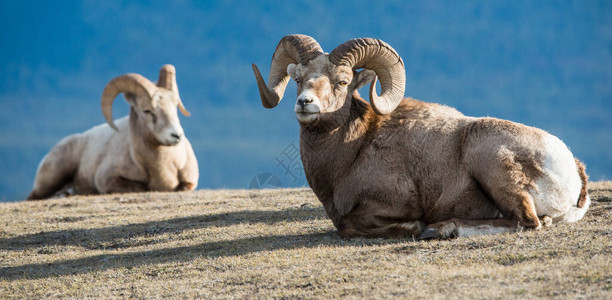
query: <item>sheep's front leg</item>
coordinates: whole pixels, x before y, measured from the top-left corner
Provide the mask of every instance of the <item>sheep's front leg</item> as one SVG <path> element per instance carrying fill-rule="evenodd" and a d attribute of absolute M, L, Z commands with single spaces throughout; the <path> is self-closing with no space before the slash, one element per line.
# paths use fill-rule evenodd
<path fill-rule="evenodd" d="M 419 237 L 425 228 L 425 224 L 417 220 L 404 220 L 398 216 L 386 215 L 380 215 L 381 211 L 363 206 L 359 206 L 339 220 L 339 233 L 344 238 L 358 237 L 383 238 L 396 238 Z"/>
<path fill-rule="evenodd" d="M 428 228 L 420 235 L 420 239 L 447 238 L 494 234 L 506 232 L 512 232 L 520 230 L 519 221 L 516 219 L 502 219 L 480 220 L 468 220 L 453 219 L 440 222 L 428 226 Z"/>
<path fill-rule="evenodd" d="M 424 223 L 420 221 L 408 221 L 404 222 L 388 223 L 384 225 L 374 225 L 364 224 L 364 222 L 353 222 L 343 218 L 339 231 L 340 235 L 344 238 L 360 237 L 377 238 L 400 238 L 419 237 L 425 227 Z"/>
<path fill-rule="evenodd" d="M 453 219 L 436 223 L 428 226 L 426 230 L 420 235 L 419 239 L 449 238 L 495 234 L 507 232 L 514 232 L 522 230 L 523 226 L 520 225 L 520 221 L 516 218 L 506 218 L 502 219 L 491 219 L 477 220 Z M 545 227 L 552 225 L 552 219 L 547 216 L 540 217 L 540 221 Z"/>
<path fill-rule="evenodd" d="M 194 190 L 197 186 L 199 176 L 199 172 L 197 160 L 191 146 L 187 147 L 188 158 L 186 163 L 184 167 L 178 171 L 178 177 L 179 183 L 175 190 L 178 191 L 185 191 Z"/>
<path fill-rule="evenodd" d="M 149 191 L 148 187 L 146 183 L 132 180 L 126 178 L 122 176 L 114 176 L 102 181 L 98 182 L 97 185 L 100 193 L 129 193 Z"/>
<path fill-rule="evenodd" d="M 175 191 L 187 191 L 194 190 L 196 186 L 196 184 L 191 182 L 180 182 L 178 186 L 175 189 Z"/>

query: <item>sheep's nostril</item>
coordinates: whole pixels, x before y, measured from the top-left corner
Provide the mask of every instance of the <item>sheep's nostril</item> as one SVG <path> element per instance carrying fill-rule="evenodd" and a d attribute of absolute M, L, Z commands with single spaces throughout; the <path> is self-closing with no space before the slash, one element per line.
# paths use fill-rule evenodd
<path fill-rule="evenodd" d="M 182 136 L 176 133 L 172 133 L 171 136 L 176 139 L 179 140 L 181 137 Z"/>
<path fill-rule="evenodd" d="M 304 107 L 305 105 L 313 102 L 313 100 L 308 98 L 301 98 L 297 100 L 297 102 L 300 106 Z"/>

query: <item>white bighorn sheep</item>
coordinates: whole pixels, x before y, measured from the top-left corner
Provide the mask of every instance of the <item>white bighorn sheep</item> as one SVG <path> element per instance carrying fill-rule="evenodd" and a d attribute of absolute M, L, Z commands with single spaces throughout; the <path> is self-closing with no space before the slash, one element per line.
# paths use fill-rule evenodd
<path fill-rule="evenodd" d="M 559 139 L 542 130 L 500 119 L 467 117 L 450 107 L 403 97 L 405 85 L 404 63 L 396 51 L 383 41 L 367 38 L 349 40 L 327 55 L 313 38 L 302 35 L 288 35 L 281 39 L 273 55 L 267 86 L 255 64 L 253 68 L 264 108 L 273 108 L 280 102 L 290 77 L 296 81 L 298 97 L 294 109 L 300 124 L 300 146 L 303 165 L 308 182 L 342 236 L 444 238 L 514 231 L 524 228 L 537 230 L 554 222 L 574 222 L 582 218 L 590 204 L 585 168 Z M 360 97 L 356 90 L 370 82 L 370 105 Z M 379 97 L 376 92 L 376 76 L 380 79 L 382 92 Z"/>
<path fill-rule="evenodd" d="M 177 106 L 185 116 L 190 116 L 179 98 L 174 65 L 163 65 L 157 85 L 138 74 L 126 74 L 115 78 L 108 83 L 103 92 L 101 104 L 103 114 L 108 124 L 99 125 L 81 134 L 75 134 L 65 138 L 52 148 L 40 163 L 29 200 L 42 199 L 50 197 L 67 186 L 74 188 L 73 194 L 116 193 L 146 191 L 168 191 L 191 190 L 196 188 L 199 174 L 197 161 L 191 145 L 185 136 L 177 115 Z M 112 114 L 112 105 L 118 93 L 122 93 L 131 107 L 129 115 L 114 122 Z"/>

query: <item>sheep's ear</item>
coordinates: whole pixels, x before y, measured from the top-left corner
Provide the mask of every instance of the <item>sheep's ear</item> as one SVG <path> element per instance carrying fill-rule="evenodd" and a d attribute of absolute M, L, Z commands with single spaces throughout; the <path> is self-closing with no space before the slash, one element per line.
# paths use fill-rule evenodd
<path fill-rule="evenodd" d="M 136 106 L 136 95 L 133 93 L 128 92 L 124 92 L 123 95 L 127 102 L 132 106 Z"/>
<path fill-rule="evenodd" d="M 296 76 L 297 76 L 296 71 L 296 64 L 295 64 L 292 63 L 287 66 L 287 73 L 291 78 L 295 80 Z"/>
<path fill-rule="evenodd" d="M 354 85 L 354 90 L 357 90 L 364 86 L 368 85 L 373 81 L 377 74 L 373 71 L 368 69 L 364 69 L 360 71 L 356 71 L 352 81 L 351 85 Z"/>

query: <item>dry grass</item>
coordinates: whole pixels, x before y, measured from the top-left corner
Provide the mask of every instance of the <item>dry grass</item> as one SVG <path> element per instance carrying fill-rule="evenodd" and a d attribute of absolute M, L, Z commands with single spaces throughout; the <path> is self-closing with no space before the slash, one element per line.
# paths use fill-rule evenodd
<path fill-rule="evenodd" d="M 0 204 L 0 298 L 85 298 L 89 297 L 120 298 L 339 298 L 386 298 L 391 297 L 436 299 L 459 298 L 612 298 L 612 181 L 592 184 L 593 206 L 584 219 L 575 224 L 557 224 L 543 231 L 435 241 L 364 239 L 342 240 L 337 234 L 314 195 L 307 189 L 268 190 L 255 193 L 240 190 L 181 193 L 153 193 L 82 197 L 44 201 Z"/>

